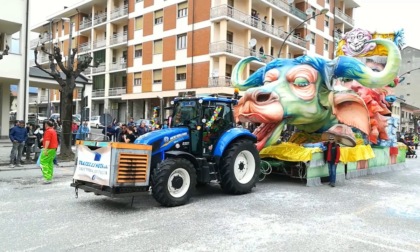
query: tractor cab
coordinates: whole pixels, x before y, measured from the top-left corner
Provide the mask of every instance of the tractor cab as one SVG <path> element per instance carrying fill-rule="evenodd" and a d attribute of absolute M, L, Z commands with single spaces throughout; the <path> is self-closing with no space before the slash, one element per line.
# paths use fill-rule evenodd
<path fill-rule="evenodd" d="M 236 100 L 224 97 L 206 96 L 207 97 L 181 96 L 173 101 L 173 114 L 170 123 L 171 127 L 187 127 L 189 131 L 190 141 L 188 148 L 189 153 L 199 157 L 210 156 L 214 149 L 214 145 L 223 134 L 225 132 L 235 126 L 233 115 L 233 105 L 236 104 Z"/>

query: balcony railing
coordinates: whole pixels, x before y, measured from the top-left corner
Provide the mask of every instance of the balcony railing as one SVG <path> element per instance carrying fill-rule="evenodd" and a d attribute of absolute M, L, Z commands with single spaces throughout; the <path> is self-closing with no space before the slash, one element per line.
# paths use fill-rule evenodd
<path fill-rule="evenodd" d="M 128 68 L 127 67 L 127 63 L 125 62 L 117 62 L 110 64 L 110 71 L 120 70 Z"/>
<path fill-rule="evenodd" d="M 344 20 L 352 25 L 354 25 L 354 20 L 350 17 L 347 15 L 342 11 L 338 8 L 335 8 L 335 14 L 340 18 Z"/>
<path fill-rule="evenodd" d="M 105 90 L 103 89 L 96 89 L 98 90 L 93 90 L 92 93 L 92 97 L 104 97 L 105 95 Z"/>
<path fill-rule="evenodd" d="M 100 63 L 98 67 L 94 68 L 92 68 L 92 73 L 96 73 L 105 72 L 105 67 L 106 69 L 105 63 Z"/>
<path fill-rule="evenodd" d="M 29 103 L 34 103 L 38 102 L 38 97 L 36 96 L 30 96 L 29 99 Z"/>
<path fill-rule="evenodd" d="M 210 77 L 208 80 L 208 86 L 211 87 L 231 87 L 231 81 L 230 77 L 225 76 L 221 76 L 219 77 Z"/>
<path fill-rule="evenodd" d="M 91 48 L 90 43 L 91 42 L 85 42 L 87 43 L 83 43 L 79 45 L 79 53 L 82 53 L 90 51 Z"/>
<path fill-rule="evenodd" d="M 118 44 L 120 43 L 127 42 L 127 32 L 122 32 L 124 33 L 118 33 L 113 35 L 110 39 L 110 45 Z"/>
<path fill-rule="evenodd" d="M 103 23 L 107 21 L 107 14 L 105 13 L 100 13 L 102 14 L 95 15 L 94 20 L 94 25 L 97 25 Z"/>
<path fill-rule="evenodd" d="M 38 45 L 38 43 L 40 44 L 45 43 L 52 40 L 52 36 L 48 33 L 39 34 L 41 35 L 41 38 L 37 38 L 30 41 L 30 47 L 33 48 Z"/>
<path fill-rule="evenodd" d="M 111 15 L 111 20 L 127 15 L 128 15 L 128 5 L 124 5 L 123 7 L 113 9 L 111 12 L 110 17 Z"/>
<path fill-rule="evenodd" d="M 278 37 L 282 38 L 284 40 L 287 36 L 288 33 L 281 28 L 283 27 L 274 26 L 267 23 L 264 23 L 245 13 L 226 5 L 221 5 L 211 9 L 211 18 L 215 18 L 225 16 L 229 17 L 240 22 L 242 22 L 266 32 Z M 289 40 L 299 45 L 299 46 L 306 47 L 306 41 L 299 37 L 295 36 Z"/>
<path fill-rule="evenodd" d="M 85 75 L 90 75 L 91 73 L 91 69 L 93 68 L 89 68 L 85 69 L 82 73 Z"/>
<path fill-rule="evenodd" d="M 92 20 L 88 19 L 86 19 L 82 21 L 79 25 L 79 30 L 84 30 L 82 29 L 90 28 L 92 25 Z"/>
<path fill-rule="evenodd" d="M 126 94 L 126 87 L 113 87 L 115 88 L 110 88 L 109 90 L 109 94 L 107 95 L 112 96 L 116 96 L 124 94 Z"/>
<path fill-rule="evenodd" d="M 101 48 L 106 46 L 106 40 L 96 40 L 98 41 L 94 41 L 93 44 L 93 49 Z"/>
<path fill-rule="evenodd" d="M 219 42 L 214 42 L 210 44 L 210 53 L 220 53 L 224 52 L 233 54 L 240 57 L 253 56 L 259 57 L 261 61 L 268 63 L 274 59 L 274 57 L 269 55 L 262 55 L 257 51 L 238 45 L 232 43 L 227 41 L 217 41 Z"/>
<path fill-rule="evenodd" d="M 41 95 L 40 98 L 40 102 L 48 102 L 48 95 Z"/>
<path fill-rule="evenodd" d="M 303 20 L 307 18 L 307 14 L 304 12 L 293 6 L 289 4 L 288 4 L 287 0 L 266 0 L 269 2 L 283 10 L 296 16 Z"/>

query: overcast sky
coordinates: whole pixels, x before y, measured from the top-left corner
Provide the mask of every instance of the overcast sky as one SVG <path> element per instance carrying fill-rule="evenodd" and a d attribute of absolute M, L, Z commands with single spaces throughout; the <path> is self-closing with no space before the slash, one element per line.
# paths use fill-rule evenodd
<path fill-rule="evenodd" d="M 384 32 L 391 32 L 403 28 L 405 32 L 405 36 L 407 45 L 415 48 L 420 49 L 420 41 L 415 33 L 419 32 L 418 26 L 420 25 L 420 0 L 358 0 L 358 2 L 361 6 L 354 11 L 355 26 L 373 31 Z"/>

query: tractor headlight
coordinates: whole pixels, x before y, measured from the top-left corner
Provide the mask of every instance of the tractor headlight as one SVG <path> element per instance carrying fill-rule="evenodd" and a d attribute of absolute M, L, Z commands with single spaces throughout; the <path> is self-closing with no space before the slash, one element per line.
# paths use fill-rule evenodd
<path fill-rule="evenodd" d="M 204 102 L 202 101 L 204 100 L 200 99 L 197 101 L 201 104 Z"/>
<path fill-rule="evenodd" d="M 180 148 L 180 144 L 178 142 L 176 145 L 175 143 L 175 148 L 178 149 Z"/>

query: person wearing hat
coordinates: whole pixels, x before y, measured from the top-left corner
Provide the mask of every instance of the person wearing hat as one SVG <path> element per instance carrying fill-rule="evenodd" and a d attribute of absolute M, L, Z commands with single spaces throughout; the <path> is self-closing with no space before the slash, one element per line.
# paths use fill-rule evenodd
<path fill-rule="evenodd" d="M 56 155 L 56 151 L 58 147 L 58 145 L 57 132 L 53 129 L 54 125 L 52 121 L 47 121 L 45 125 L 46 129 L 43 139 L 43 148 L 42 153 L 40 159 L 40 165 L 42 172 L 44 178 L 46 183 L 50 183 L 52 179 L 53 175 L 53 170 L 54 164 L 53 162 Z"/>
<path fill-rule="evenodd" d="M 21 161 L 23 149 L 27 140 L 28 136 L 27 131 L 25 127 L 25 123 L 23 120 L 19 120 L 17 125 L 13 127 L 10 131 L 9 137 L 13 145 L 12 148 L 10 159 L 10 166 L 12 169 L 15 165 L 15 161 L 17 168 L 21 166 L 22 159 Z"/>
<path fill-rule="evenodd" d="M 340 159 L 340 147 L 338 143 L 337 143 L 334 135 L 329 135 L 328 140 L 328 142 L 324 144 L 327 148 L 326 153 L 326 161 L 328 165 L 329 177 L 329 184 L 331 187 L 335 187 L 336 177 L 336 173 L 337 165 Z"/>

